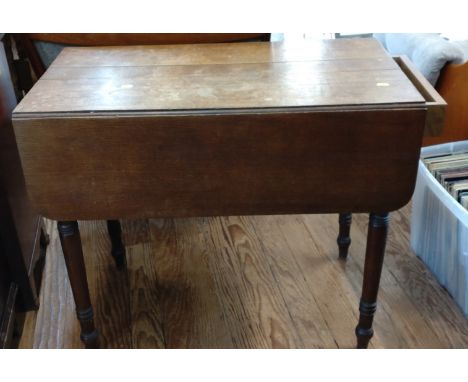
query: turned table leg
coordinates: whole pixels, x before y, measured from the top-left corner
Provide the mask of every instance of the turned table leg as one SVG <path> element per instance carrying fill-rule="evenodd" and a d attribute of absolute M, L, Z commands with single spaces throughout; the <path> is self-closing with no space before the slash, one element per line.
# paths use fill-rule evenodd
<path fill-rule="evenodd" d="M 62 248 L 75 303 L 77 316 L 81 327 L 81 333 L 80 338 L 87 348 L 94 348 L 98 347 L 98 333 L 95 328 L 93 317 L 93 312 L 91 304 L 84 261 L 79 230 L 77 221 L 59 221 L 57 224 Z"/>
<path fill-rule="evenodd" d="M 339 258 L 346 260 L 348 253 L 348 249 L 351 243 L 350 234 L 350 230 L 352 219 L 352 213 L 340 213 L 339 216 L 339 234 L 337 239 L 337 243 L 339 248 Z"/>
<path fill-rule="evenodd" d="M 360 315 L 359 322 L 356 328 L 357 344 L 357 348 L 367 348 L 369 342 L 373 335 L 372 324 L 377 305 L 376 303 L 386 243 L 389 219 L 388 213 L 371 213 L 369 219 L 368 233 L 365 260 L 363 284 L 362 294 L 359 307 Z"/>
<path fill-rule="evenodd" d="M 111 249 L 111 253 L 115 261 L 116 265 L 118 269 L 122 269 L 126 268 L 126 254 L 125 247 L 122 240 L 122 234 L 121 226 L 119 220 L 107 220 L 107 227 L 111 242 L 112 247 Z"/>

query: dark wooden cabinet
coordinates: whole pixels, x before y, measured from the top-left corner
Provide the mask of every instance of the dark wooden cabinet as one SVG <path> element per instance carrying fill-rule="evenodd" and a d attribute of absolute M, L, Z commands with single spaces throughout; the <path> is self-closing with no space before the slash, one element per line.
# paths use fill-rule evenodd
<path fill-rule="evenodd" d="M 21 325 L 15 316 L 17 312 L 38 309 L 38 292 L 46 240 L 42 231 L 42 220 L 32 209 L 29 203 L 14 134 L 11 123 L 11 114 L 17 102 L 11 78 L 3 41 L 0 41 L 0 348 L 11 346 L 13 334 L 21 332 Z"/>

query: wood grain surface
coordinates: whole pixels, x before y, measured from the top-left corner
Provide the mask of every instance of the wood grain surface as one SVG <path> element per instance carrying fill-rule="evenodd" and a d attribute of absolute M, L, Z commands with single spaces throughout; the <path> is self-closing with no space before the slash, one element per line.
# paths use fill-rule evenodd
<path fill-rule="evenodd" d="M 48 71 L 26 96 L 25 101 L 18 106 L 15 112 L 65 112 L 156 110 L 221 109 L 316 106 L 394 104 L 415 103 L 425 101 L 401 70 L 389 70 L 367 69 L 365 77 L 359 72 L 360 60 L 348 60 L 338 66 L 346 66 L 347 70 L 333 69 L 317 70 L 318 64 L 309 62 L 293 63 L 225 65 L 149 66 L 127 68 L 123 67 L 89 68 L 57 69 Z"/>
<path fill-rule="evenodd" d="M 19 119 L 15 121 L 16 135 L 30 198 L 35 207 L 43 216 L 57 220 L 138 218 L 329 212 L 350 211 L 395 210 L 407 203 L 413 193 L 425 114 L 423 109 L 272 113 L 268 116 L 261 114 L 249 114 L 186 116 L 182 119 L 173 116 L 147 117 L 100 117 L 85 121 L 79 117 L 36 119 Z"/>
<path fill-rule="evenodd" d="M 351 232 L 352 241 L 347 262 L 339 261 L 336 237 L 338 230 L 337 215 L 302 215 L 168 219 L 123 221 L 122 227 L 127 246 L 129 269 L 122 274 L 114 266 L 104 222 L 80 222 L 84 252 L 97 324 L 101 331 L 101 341 L 106 348 L 186 348 L 268 348 L 279 347 L 302 348 L 351 348 L 355 346 L 354 328 L 357 318 L 368 220 L 365 214 L 354 214 Z M 414 256 L 409 247 L 409 229 L 410 205 L 393 213 L 390 228 L 375 325 L 375 335 L 371 342 L 371 348 L 466 348 L 468 344 L 468 322 L 454 302 L 419 259 Z M 39 312 L 28 312 L 20 348 L 80 348 L 79 329 L 55 225 L 49 221 L 47 226 L 51 239 L 41 291 Z"/>
<path fill-rule="evenodd" d="M 55 220 L 141 218 L 264 214 L 381 211 L 396 210 L 408 202 L 413 190 L 422 133 L 426 119 L 426 100 L 375 40 L 324 40 L 319 42 L 218 44 L 83 48 L 71 48 L 64 51 L 13 112 L 15 131 L 29 194 L 34 206 L 42 215 Z"/>
<path fill-rule="evenodd" d="M 347 40 L 325 40 L 319 43 L 307 41 L 291 45 L 283 42 L 269 43 L 217 44 L 82 48 L 67 48 L 63 51 L 17 107 L 14 113 L 84 112 L 99 111 L 162 110 L 248 108 L 341 105 L 351 105 L 423 103 L 424 99 L 405 74 L 374 40 Z"/>
<path fill-rule="evenodd" d="M 415 86 L 426 101 L 427 111 L 425 134 L 427 136 L 437 136 L 441 134 L 444 124 L 447 104 L 440 94 L 436 91 L 425 77 L 419 72 L 414 64 L 405 56 L 401 56 L 393 58 L 405 74 Z"/>
<path fill-rule="evenodd" d="M 371 39 L 363 40 L 359 39 L 347 40 L 341 39 L 339 40 L 325 40 L 319 41 L 307 40 L 295 42 L 254 42 L 238 44 L 197 44 L 154 46 L 98 47 L 69 47 L 63 51 L 51 65 L 51 69 L 66 66 L 90 66 L 94 67 L 111 66 L 130 66 L 226 64 L 267 63 L 307 61 L 333 61 L 347 59 L 356 59 L 362 61 L 373 59 L 384 61 L 391 65 L 392 59 L 376 40 Z"/>

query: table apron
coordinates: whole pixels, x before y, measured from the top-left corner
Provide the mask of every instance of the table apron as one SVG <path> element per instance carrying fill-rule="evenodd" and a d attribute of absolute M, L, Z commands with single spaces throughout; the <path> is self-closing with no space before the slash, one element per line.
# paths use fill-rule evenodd
<path fill-rule="evenodd" d="M 234 215 L 381 211 L 390 211 L 400 208 L 408 202 L 413 192 L 426 114 L 425 108 L 403 108 L 399 109 L 276 113 L 167 115 L 153 115 L 81 117 L 77 116 L 14 118 L 14 127 L 28 190 L 33 206 L 45 217 L 58 220 Z"/>

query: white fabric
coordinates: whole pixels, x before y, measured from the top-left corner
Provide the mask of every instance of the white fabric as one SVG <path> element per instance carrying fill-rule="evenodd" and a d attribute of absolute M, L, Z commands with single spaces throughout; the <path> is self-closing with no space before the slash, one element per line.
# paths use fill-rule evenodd
<path fill-rule="evenodd" d="M 433 85 L 435 85 L 441 70 L 447 63 L 454 63 L 459 64 L 465 61 L 465 52 L 460 48 L 464 47 L 462 42 L 456 43 L 447 40 L 438 33 L 407 34 L 403 33 L 390 33 L 386 34 L 374 34 L 375 38 L 380 41 L 384 48 L 392 55 L 406 55 L 429 81 Z"/>

